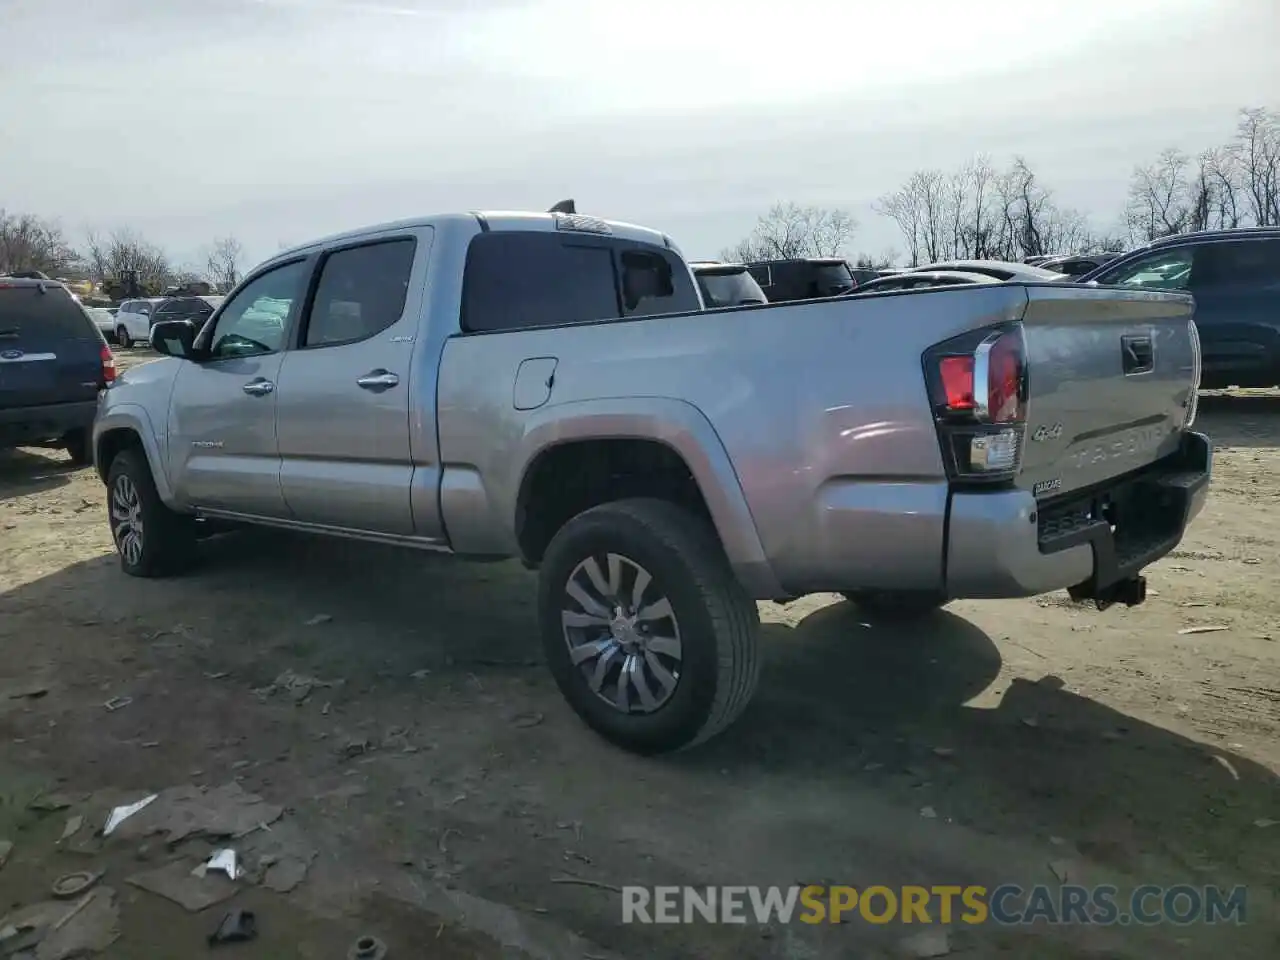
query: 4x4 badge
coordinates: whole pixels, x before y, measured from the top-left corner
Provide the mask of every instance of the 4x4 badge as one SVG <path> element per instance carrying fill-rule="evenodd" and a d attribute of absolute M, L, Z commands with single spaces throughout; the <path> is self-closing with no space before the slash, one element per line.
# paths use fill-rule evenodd
<path fill-rule="evenodd" d="M 1035 442 L 1039 442 L 1047 440 L 1056 440 L 1062 435 L 1063 427 L 1061 423 L 1056 423 L 1051 426 L 1040 425 L 1034 432 L 1031 439 Z"/>

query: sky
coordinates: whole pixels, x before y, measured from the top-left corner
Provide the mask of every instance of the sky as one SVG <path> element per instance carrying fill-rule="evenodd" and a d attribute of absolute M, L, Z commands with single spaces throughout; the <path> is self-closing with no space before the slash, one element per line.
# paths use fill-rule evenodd
<path fill-rule="evenodd" d="M 127 226 L 163 247 L 179 262 L 198 263 L 212 238 L 234 234 L 252 262 L 328 233 L 409 216 L 474 209 L 536 209 L 573 196 L 581 211 L 656 227 L 670 234 L 690 258 L 711 257 L 749 233 L 758 215 L 779 200 L 849 209 L 860 222 L 848 254 L 904 248 L 893 223 L 874 213 L 873 202 L 921 167 L 956 167 L 981 152 L 1000 162 L 1023 154 L 1061 204 L 1088 212 L 1099 230 L 1115 226 L 1132 169 L 1169 145 L 1193 152 L 1228 139 L 1241 106 L 1280 106 L 1280 0 L 1073 0 L 1068 4 L 988 0 L 965 4 L 935 0 L 686 0 L 0 0 L 0 207 L 56 218 L 73 237 Z"/>

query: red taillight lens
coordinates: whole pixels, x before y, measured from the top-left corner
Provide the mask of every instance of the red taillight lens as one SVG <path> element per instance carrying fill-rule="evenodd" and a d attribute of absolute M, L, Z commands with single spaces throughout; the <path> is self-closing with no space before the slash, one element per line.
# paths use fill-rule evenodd
<path fill-rule="evenodd" d="M 1015 333 L 1006 333 L 993 343 L 983 345 L 986 349 L 987 397 L 985 419 L 994 423 L 1010 423 L 1025 420 L 1025 407 L 1023 386 L 1024 370 L 1024 359 L 1021 337 Z"/>
<path fill-rule="evenodd" d="M 950 356 L 941 358 L 939 362 L 939 381 L 942 388 L 943 402 L 948 412 L 971 411 L 975 409 L 974 386 L 974 358 L 970 356 Z"/>
<path fill-rule="evenodd" d="M 100 351 L 103 378 L 104 382 L 110 384 L 116 379 L 116 368 L 113 354 L 108 345 L 102 344 Z"/>

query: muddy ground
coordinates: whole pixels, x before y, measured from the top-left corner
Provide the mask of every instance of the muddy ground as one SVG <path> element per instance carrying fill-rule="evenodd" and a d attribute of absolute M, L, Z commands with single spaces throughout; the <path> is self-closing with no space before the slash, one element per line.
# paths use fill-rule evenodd
<path fill-rule="evenodd" d="M 251 836 L 302 836 L 314 856 L 303 882 L 287 895 L 252 886 L 229 903 L 257 913 L 258 940 L 225 949 L 240 958 L 341 958 L 361 932 L 384 938 L 391 957 L 859 958 L 896 956 L 909 929 L 854 921 L 827 927 L 622 926 L 617 886 L 625 884 L 986 883 L 1103 882 L 1249 886 L 1248 924 L 1239 926 L 954 928 L 947 949 L 971 957 L 1278 957 L 1277 895 L 1280 879 L 1280 697 L 1280 395 L 1257 393 L 1206 397 L 1199 423 L 1219 444 L 1212 498 L 1179 550 L 1150 571 L 1152 598 L 1138 610 L 1077 608 L 1063 594 L 1015 602 L 959 602 L 912 630 L 871 623 L 833 596 L 812 596 L 785 607 L 763 604 L 766 671 L 758 697 L 738 725 L 707 746 L 675 757 L 641 760 L 604 745 L 572 716 L 539 663 L 532 576 L 514 564 L 475 565 L 367 546 L 248 531 L 207 541 L 200 569 L 178 580 L 151 583 L 122 576 L 109 544 L 102 488 L 91 471 L 71 469 L 58 451 L 0 453 L 0 839 L 14 844 L 0 877 L 0 912 L 46 898 L 50 882 L 71 870 L 103 870 L 120 908 L 119 938 L 101 957 L 159 960 L 197 956 L 227 904 L 194 914 L 125 880 L 191 848 L 90 837 L 107 805 L 174 786 L 236 784 L 285 809 L 276 826 Z M 270 685 L 288 671 L 334 684 L 327 686 Z M 53 791 L 72 806 L 51 812 L 28 808 Z M 87 817 L 74 838 L 58 841 L 71 815 Z"/>

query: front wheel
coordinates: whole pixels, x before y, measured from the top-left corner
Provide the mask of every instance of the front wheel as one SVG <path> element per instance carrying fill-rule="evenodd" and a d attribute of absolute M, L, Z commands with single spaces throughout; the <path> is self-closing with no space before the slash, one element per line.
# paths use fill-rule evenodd
<path fill-rule="evenodd" d="M 849 591 L 841 595 L 869 616 L 883 620 L 906 621 L 922 619 L 928 617 L 947 603 L 947 598 L 940 594 L 923 591 Z"/>
<path fill-rule="evenodd" d="M 193 556 L 195 539 L 193 518 L 171 511 L 160 499 L 145 456 L 138 450 L 125 450 L 113 460 L 108 473 L 107 488 L 109 521 L 113 540 L 119 555 L 122 571 L 132 576 L 150 578 L 167 576 L 186 568 Z"/>
<path fill-rule="evenodd" d="M 576 516 L 559 531 L 546 551 L 540 572 L 539 611 L 542 638 L 549 666 L 563 695 L 586 724 L 616 745 L 638 753 L 651 754 L 681 749 L 709 739 L 730 725 L 749 703 L 759 679 L 757 606 L 737 581 L 709 523 L 666 500 L 632 499 L 603 504 Z"/>
<path fill-rule="evenodd" d="M 119 326 L 116 331 L 116 338 L 120 346 L 124 349 L 128 349 L 132 347 L 133 341 L 128 331 L 124 326 Z"/>

